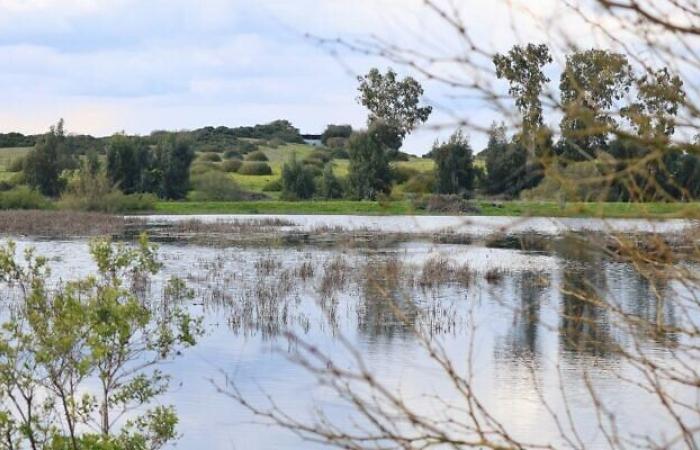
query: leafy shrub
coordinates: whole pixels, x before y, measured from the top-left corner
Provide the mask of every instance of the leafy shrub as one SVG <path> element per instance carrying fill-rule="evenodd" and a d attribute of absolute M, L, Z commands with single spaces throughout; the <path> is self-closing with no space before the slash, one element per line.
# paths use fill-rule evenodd
<path fill-rule="evenodd" d="M 246 155 L 245 160 L 248 161 L 255 161 L 264 162 L 269 160 L 267 156 L 264 152 L 258 150 L 253 152 Z"/>
<path fill-rule="evenodd" d="M 226 174 L 219 172 L 210 172 L 193 177 L 193 183 L 194 191 L 190 193 L 190 199 L 197 201 L 233 201 L 243 199 L 243 193 L 237 183 Z"/>
<path fill-rule="evenodd" d="M 306 157 L 302 162 L 302 164 L 308 167 L 314 167 L 320 169 L 322 169 L 326 164 L 323 160 L 314 158 L 312 157 Z"/>
<path fill-rule="evenodd" d="M 348 140 L 348 138 L 342 137 L 332 137 L 334 138 L 329 138 L 325 143 L 326 146 L 332 149 L 340 149 L 344 148 L 347 144 Z"/>
<path fill-rule="evenodd" d="M 325 164 L 331 160 L 331 153 L 326 150 L 319 149 L 315 149 L 308 155 L 306 159 L 313 159 L 321 161 Z"/>
<path fill-rule="evenodd" d="M 271 175 L 272 171 L 271 167 L 265 162 L 253 161 L 247 161 L 242 164 L 238 171 L 239 174 L 246 175 Z"/>
<path fill-rule="evenodd" d="M 24 162 L 24 158 L 20 157 L 18 157 L 11 160 L 6 169 L 8 172 L 17 173 L 22 171 L 23 169 Z"/>
<path fill-rule="evenodd" d="M 190 171 L 191 175 L 201 175 L 201 174 L 213 171 L 219 171 L 223 170 L 221 166 L 211 162 L 197 162 L 190 167 Z"/>
<path fill-rule="evenodd" d="M 241 159 L 242 157 L 241 153 L 239 151 L 235 150 L 228 150 L 223 153 L 224 160 L 225 159 Z"/>
<path fill-rule="evenodd" d="M 430 193 L 434 191 L 435 177 L 434 172 L 422 172 L 416 174 L 410 178 L 406 182 L 403 186 L 404 192 L 413 193 L 426 194 Z"/>
<path fill-rule="evenodd" d="M 253 152 L 257 150 L 258 150 L 258 145 L 254 143 L 247 141 L 240 141 L 240 142 L 237 147 L 239 152 L 242 154 L 245 154 Z"/>
<path fill-rule="evenodd" d="M 343 148 L 336 148 L 332 150 L 331 155 L 333 159 L 349 159 L 349 155 L 348 151 Z"/>
<path fill-rule="evenodd" d="M 275 148 L 286 145 L 285 141 L 279 138 L 272 138 L 267 142 L 267 146 L 271 148 Z"/>
<path fill-rule="evenodd" d="M 322 176 L 320 177 L 318 190 L 320 197 L 327 199 L 333 199 L 342 198 L 344 191 L 341 181 L 337 178 L 333 172 L 332 166 L 331 164 L 327 164 L 323 171 Z"/>
<path fill-rule="evenodd" d="M 48 199 L 35 190 L 33 190 L 26 186 L 18 186 L 16 188 L 0 193 L 0 209 L 44 209 L 50 207 L 50 203 Z"/>
<path fill-rule="evenodd" d="M 262 189 L 263 192 L 278 192 L 282 191 L 282 182 L 280 178 L 273 180 L 265 184 Z"/>
<path fill-rule="evenodd" d="M 329 141 L 332 139 L 348 139 L 351 135 L 353 131 L 352 127 L 349 125 L 343 125 L 329 124 L 326 128 L 321 136 L 321 140 L 325 145 L 329 145 Z"/>
<path fill-rule="evenodd" d="M 297 161 L 295 156 L 292 156 L 291 160 L 283 165 L 282 174 L 282 198 L 290 200 L 309 199 L 314 195 L 315 191 L 314 175 L 306 165 L 301 164 Z"/>
<path fill-rule="evenodd" d="M 141 193 L 125 194 L 114 187 L 104 173 L 94 173 L 81 169 L 68 183 L 67 189 L 62 195 L 58 203 L 59 208 L 69 210 L 114 213 L 122 212 L 147 211 L 154 209 L 157 198 L 154 194 L 145 194 Z"/>
<path fill-rule="evenodd" d="M 208 153 L 204 153 L 200 154 L 199 159 L 200 161 L 213 162 L 219 162 L 222 160 L 220 155 L 217 153 L 210 152 Z"/>
<path fill-rule="evenodd" d="M 402 166 L 395 166 L 391 168 L 392 178 L 396 184 L 401 184 L 407 182 L 411 178 L 420 173 L 416 169 L 408 167 Z"/>
<path fill-rule="evenodd" d="M 240 168 L 242 164 L 242 161 L 238 159 L 229 159 L 231 160 L 227 160 L 223 161 L 220 167 L 224 172 L 237 172 Z"/>
<path fill-rule="evenodd" d="M 392 156 L 392 160 L 395 161 L 409 161 L 411 156 L 410 154 L 404 152 L 396 151 Z"/>

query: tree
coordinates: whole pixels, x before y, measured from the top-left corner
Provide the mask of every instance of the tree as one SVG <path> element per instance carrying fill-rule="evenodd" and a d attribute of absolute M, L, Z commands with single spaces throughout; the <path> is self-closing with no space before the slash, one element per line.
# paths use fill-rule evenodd
<path fill-rule="evenodd" d="M 516 139 L 509 143 L 503 125 L 499 126 L 493 124 L 489 133 L 489 141 L 485 150 L 486 168 L 486 179 L 485 183 L 486 193 L 497 195 L 504 195 L 508 197 L 515 197 L 523 190 L 536 186 L 542 177 L 542 169 L 537 162 L 530 162 L 528 158 L 528 151 Z"/>
<path fill-rule="evenodd" d="M 343 139 L 349 139 L 352 134 L 353 130 L 351 125 L 339 125 L 329 124 L 324 131 L 321 136 L 321 141 L 324 145 L 328 145 L 329 139 L 334 139 L 338 138 Z"/>
<path fill-rule="evenodd" d="M 282 197 L 286 199 L 291 199 L 296 200 L 312 198 L 315 192 L 315 187 L 313 174 L 310 169 L 297 161 L 295 153 L 288 162 L 284 164 L 282 171 Z"/>
<path fill-rule="evenodd" d="M 637 89 L 637 102 L 622 108 L 621 115 L 628 119 L 640 138 L 648 140 L 658 140 L 665 141 L 674 134 L 676 117 L 680 105 L 684 103 L 686 96 L 683 90 L 683 83 L 678 75 L 671 75 L 666 67 L 651 73 L 645 74 L 636 81 Z"/>
<path fill-rule="evenodd" d="M 465 194 L 470 192 L 473 188 L 474 176 L 472 150 L 467 137 L 463 134 L 461 130 L 457 130 L 445 143 L 434 145 L 431 153 L 436 165 L 436 180 L 435 187 L 436 193 L 443 194 Z"/>
<path fill-rule="evenodd" d="M 318 190 L 321 197 L 325 199 L 335 199 L 343 197 L 343 186 L 335 175 L 333 171 L 332 163 L 328 162 L 324 167 L 321 177 Z"/>
<path fill-rule="evenodd" d="M 188 141 L 181 137 L 173 135 L 169 135 L 160 141 L 157 146 L 155 152 L 155 165 L 157 168 L 157 173 L 152 176 L 160 178 L 159 195 L 162 198 L 174 200 L 181 199 L 185 197 L 189 188 L 189 169 L 194 157 L 194 153 Z"/>
<path fill-rule="evenodd" d="M 550 81 L 543 72 L 542 68 L 553 61 L 548 48 L 545 44 L 536 45 L 530 43 L 525 47 L 514 45 L 506 55 L 496 54 L 493 58 L 497 77 L 507 79 L 510 85 L 509 92 L 516 100 L 516 105 L 522 116 L 522 133 L 528 136 L 536 132 L 543 124 L 543 111 L 540 97 L 544 86 Z"/>
<path fill-rule="evenodd" d="M 350 157 L 348 179 L 348 187 L 349 195 L 356 199 L 376 199 L 377 195 L 389 192 L 391 185 L 391 173 L 387 153 L 383 147 L 382 143 L 371 131 L 354 133 L 349 142 L 348 149 Z"/>
<path fill-rule="evenodd" d="M 617 122 L 607 111 L 629 91 L 633 80 L 632 70 L 626 55 L 598 49 L 583 50 L 567 56 L 565 68 L 560 78 L 560 92 L 564 115 L 560 123 L 561 133 L 567 144 L 560 147 L 565 150 L 564 157 L 571 160 L 594 159 L 596 150 L 605 147 L 609 133 L 617 128 Z"/>
<path fill-rule="evenodd" d="M 384 143 L 397 151 L 407 134 L 411 133 L 416 127 L 427 121 L 432 111 L 432 106 L 420 106 L 420 99 L 424 92 L 420 83 L 411 77 L 406 77 L 401 80 L 397 78 L 397 73 L 390 69 L 384 74 L 374 67 L 367 75 L 358 77 L 359 85 L 358 89 L 360 93 L 358 101 L 370 111 L 368 125 L 381 121 L 392 136 L 386 136 Z"/>
<path fill-rule="evenodd" d="M 71 450 L 94 449 L 159 449 L 176 437 L 177 416 L 171 406 L 157 406 L 126 420 L 119 430 L 116 421 L 137 409 L 143 409 L 168 389 L 168 377 L 155 367 L 178 354 L 181 349 L 191 346 L 201 334 L 200 322 L 191 318 L 179 304 L 183 300 L 173 297 L 185 291 L 180 280 L 172 279 L 165 290 L 171 302 L 156 315 L 137 294 L 149 276 L 157 272 L 160 266 L 156 259 L 155 248 L 143 235 L 135 249 L 103 240 L 91 242 L 90 251 L 98 269 L 96 275 L 60 285 L 58 289 L 49 288 L 47 260 L 27 251 L 23 264 L 16 260 L 14 243 L 0 248 L 0 282 L 20 286 L 23 297 L 14 314 L 7 318 L 0 331 L 0 423 L 4 448 L 59 449 Z"/>
<path fill-rule="evenodd" d="M 106 170 L 109 180 L 127 194 L 147 191 L 144 181 L 147 171 L 151 169 L 152 163 L 149 149 L 141 142 L 135 138 L 128 137 L 123 134 L 116 134 L 110 138 L 107 150 L 107 157 Z"/>
<path fill-rule="evenodd" d="M 68 146 L 64 129 L 64 122 L 61 118 L 56 125 L 51 127 L 49 131 L 26 156 L 23 163 L 23 170 L 27 184 L 48 197 L 58 197 L 65 186 L 65 182 L 60 177 L 63 169 L 74 166 L 73 156 Z"/>

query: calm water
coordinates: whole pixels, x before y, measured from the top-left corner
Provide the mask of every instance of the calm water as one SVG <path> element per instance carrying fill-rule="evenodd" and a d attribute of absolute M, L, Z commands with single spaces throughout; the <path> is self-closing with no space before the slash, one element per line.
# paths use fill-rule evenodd
<path fill-rule="evenodd" d="M 598 395 L 615 410 L 618 427 L 624 430 L 650 430 L 663 434 L 669 422 L 652 400 L 631 385 L 619 382 L 621 376 L 634 377 L 636 373 L 602 347 L 586 345 L 590 341 L 624 344 L 629 336 L 614 330 L 606 314 L 561 292 L 576 289 L 605 290 L 621 308 L 654 318 L 656 305 L 649 287 L 630 266 L 583 250 L 580 243 L 559 236 L 563 226 L 579 229 L 601 229 L 610 225 L 601 221 L 540 219 L 526 223 L 500 218 L 438 218 L 285 216 L 298 226 L 310 229 L 321 224 L 423 231 L 460 226 L 483 230 L 501 227 L 523 231 L 534 228 L 551 236 L 552 250 L 537 252 L 469 245 L 443 245 L 426 242 L 403 242 L 387 248 L 298 246 L 266 248 L 234 246 L 223 248 L 165 244 L 159 249 L 164 268 L 153 284 L 153 295 L 157 297 L 160 283 L 173 275 L 184 278 L 197 293 L 191 309 L 205 318 L 208 332 L 198 345 L 164 368 L 174 377 L 171 391 L 162 401 L 178 407 L 182 437 L 175 447 L 187 449 L 281 449 L 314 448 L 285 431 L 254 423 L 255 419 L 236 402 L 216 391 L 227 375 L 250 400 L 264 405 L 268 394 L 282 408 L 298 417 L 312 417 L 314 405 L 322 405 L 329 417 L 342 424 L 352 424 L 352 411 L 326 390 L 319 387 L 310 375 L 289 359 L 296 350 L 281 333 L 289 331 L 335 356 L 340 365 L 351 363 L 337 337 L 340 333 L 359 351 L 369 368 L 388 385 L 400 391 L 412 406 L 441 415 L 446 410 L 425 397 L 432 394 L 453 400 L 457 398 L 449 383 L 418 344 L 413 330 L 419 326 L 440 343 L 463 371 L 470 351 L 477 396 L 516 437 L 539 443 L 561 445 L 553 420 L 540 400 L 540 391 L 554 411 L 563 413 L 564 391 L 580 436 L 594 448 L 606 448 L 583 377 L 589 376 Z M 39 254 L 51 256 L 54 278 L 70 279 L 93 270 L 85 241 L 36 241 L 18 240 L 18 247 L 35 246 Z M 473 274 L 471 283 L 429 283 L 424 269 L 432 261 L 468 269 Z M 680 221 L 655 223 L 616 220 L 613 224 L 626 230 L 660 228 L 673 233 L 691 224 Z M 671 347 L 664 341 L 647 344 L 654 357 L 663 360 Z M 402 321 L 381 292 L 389 291 L 411 322 Z M 342 267 L 347 279 L 329 286 L 330 266 Z M 390 276 L 387 267 L 401 267 L 399 282 Z M 673 321 L 676 313 L 668 304 L 662 314 Z M 487 283 L 484 274 L 498 270 L 499 278 Z M 314 271 L 306 280 L 299 275 L 304 267 Z M 669 284 L 667 295 L 679 295 L 680 290 Z"/>

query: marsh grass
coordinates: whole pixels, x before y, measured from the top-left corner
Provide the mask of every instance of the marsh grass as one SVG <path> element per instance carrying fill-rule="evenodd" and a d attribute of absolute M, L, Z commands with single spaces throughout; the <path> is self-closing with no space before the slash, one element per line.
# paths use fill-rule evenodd
<path fill-rule="evenodd" d="M 85 212 L 63 211 L 21 210 L 13 211 L 0 211 L 0 234 L 27 235 L 45 237 L 78 237 L 112 235 L 124 235 L 130 228 L 142 225 L 141 221 L 108 214 Z"/>

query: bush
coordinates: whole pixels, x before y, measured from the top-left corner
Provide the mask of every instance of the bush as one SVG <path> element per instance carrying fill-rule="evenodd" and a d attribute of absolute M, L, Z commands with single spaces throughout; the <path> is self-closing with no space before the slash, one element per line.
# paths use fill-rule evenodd
<path fill-rule="evenodd" d="M 333 199 L 342 198 L 344 192 L 343 185 L 333 172 L 332 166 L 331 164 L 327 164 L 323 171 L 321 178 L 320 176 L 318 191 L 320 196 L 325 199 Z"/>
<path fill-rule="evenodd" d="M 407 182 L 411 178 L 415 176 L 419 173 L 416 169 L 408 167 L 402 166 L 396 166 L 392 167 L 392 178 L 396 184 L 401 184 Z"/>
<path fill-rule="evenodd" d="M 200 154 L 199 158 L 199 161 L 214 162 L 221 162 L 222 158 L 221 157 L 218 153 L 208 152 L 210 153 L 204 153 Z"/>
<path fill-rule="evenodd" d="M 320 149 L 315 149 L 305 158 L 308 159 L 312 159 L 321 161 L 325 164 L 331 160 L 331 155 L 329 151 Z"/>
<path fill-rule="evenodd" d="M 264 152 L 258 150 L 253 152 L 246 155 L 245 160 L 248 161 L 255 161 L 264 162 L 269 160 L 267 156 Z"/>
<path fill-rule="evenodd" d="M 227 160 L 223 161 L 220 167 L 225 172 L 237 172 L 240 168 L 242 164 L 242 161 L 238 159 L 229 159 L 231 160 Z"/>
<path fill-rule="evenodd" d="M 217 171 L 221 171 L 222 167 L 214 163 L 210 162 L 197 162 L 190 167 L 190 171 L 191 175 L 200 175 L 208 172 Z"/>
<path fill-rule="evenodd" d="M 241 141 L 239 145 L 237 146 L 238 150 L 241 154 L 245 154 L 253 152 L 257 150 L 258 150 L 258 145 L 254 143 L 247 141 Z"/>
<path fill-rule="evenodd" d="M 435 176 L 434 172 L 422 172 L 416 174 L 410 178 L 406 182 L 403 187 L 403 191 L 408 193 L 427 194 L 434 192 Z"/>
<path fill-rule="evenodd" d="M 20 157 L 12 159 L 6 169 L 8 172 L 17 173 L 22 171 L 23 170 L 24 158 Z"/>
<path fill-rule="evenodd" d="M 263 192 L 278 192 L 282 191 L 282 182 L 280 178 L 273 180 L 265 184 L 262 189 Z"/>
<path fill-rule="evenodd" d="M 409 161 L 411 156 L 410 154 L 403 152 L 397 151 L 396 153 L 392 155 L 392 160 L 395 161 Z"/>
<path fill-rule="evenodd" d="M 244 195 L 237 183 L 226 174 L 219 172 L 210 172 L 193 177 L 192 184 L 193 182 L 194 191 L 190 193 L 190 199 L 197 201 L 234 201 L 243 199 Z"/>
<path fill-rule="evenodd" d="M 226 150 L 223 155 L 224 159 L 242 159 L 242 156 L 240 152 L 236 150 Z"/>
<path fill-rule="evenodd" d="M 282 174 L 282 198 L 290 200 L 307 199 L 311 198 L 315 192 L 314 176 L 307 166 L 299 163 L 293 155 L 291 160 L 283 165 Z"/>
<path fill-rule="evenodd" d="M 332 137 L 334 138 L 329 138 L 325 143 L 326 146 L 332 149 L 342 149 L 347 146 L 348 138 L 342 137 Z"/>
<path fill-rule="evenodd" d="M 277 148 L 277 147 L 286 145 L 285 141 L 279 138 L 273 138 L 268 141 L 267 146 L 271 148 Z"/>
<path fill-rule="evenodd" d="M 331 155 L 332 159 L 349 159 L 349 154 L 347 150 L 343 148 L 336 148 L 338 149 L 334 149 L 331 151 Z"/>
<path fill-rule="evenodd" d="M 265 162 L 252 161 L 248 161 L 243 163 L 239 169 L 237 173 L 244 175 L 271 175 L 272 171 L 271 167 Z"/>
<path fill-rule="evenodd" d="M 0 209 L 45 209 L 50 207 L 50 203 L 48 199 L 35 190 L 33 190 L 26 186 L 20 186 L 13 189 L 0 193 Z"/>

